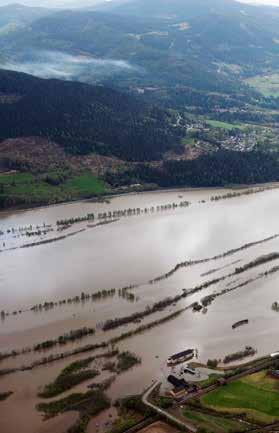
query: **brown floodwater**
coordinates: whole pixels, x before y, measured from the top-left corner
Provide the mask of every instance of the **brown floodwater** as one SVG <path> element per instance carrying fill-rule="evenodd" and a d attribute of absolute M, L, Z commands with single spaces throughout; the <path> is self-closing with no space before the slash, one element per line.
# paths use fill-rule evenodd
<path fill-rule="evenodd" d="M 57 219 L 86 215 L 88 213 L 138 207 L 142 208 L 186 200 L 192 202 L 191 207 L 121 219 L 115 223 L 87 230 L 72 237 L 49 244 L 2 252 L 0 271 L 0 310 L 11 311 L 28 308 L 35 304 L 72 297 L 82 292 L 93 293 L 101 289 L 137 284 L 133 291 L 137 300 L 131 303 L 117 295 L 100 301 L 58 306 L 51 310 L 38 313 L 27 311 L 15 316 L 11 315 L 0 322 L 0 352 L 27 347 L 84 326 L 94 327 L 108 319 L 133 314 L 168 296 L 175 296 L 206 281 L 232 273 L 236 267 L 241 266 L 265 254 L 279 251 L 279 238 L 238 252 L 230 256 L 178 270 L 170 277 L 150 285 L 148 281 L 167 272 L 180 262 L 207 258 L 278 233 L 279 189 L 217 202 L 209 202 L 211 195 L 224 194 L 224 190 L 186 191 L 169 191 L 122 196 L 113 198 L 110 203 L 83 202 L 25 211 L 0 214 L 0 230 L 32 224 L 54 224 Z M 209 358 L 221 358 L 250 344 L 262 355 L 279 350 L 278 339 L 279 314 L 271 310 L 271 305 L 275 300 L 279 301 L 278 288 L 279 271 L 217 298 L 204 314 L 187 310 L 175 319 L 119 343 L 119 348 L 135 352 L 143 358 L 141 365 L 118 377 L 107 393 L 112 399 L 142 391 L 154 380 L 167 376 L 166 359 L 170 354 L 188 347 L 197 348 L 199 360 L 205 361 Z M 19 421 L 24 433 L 63 433 L 75 420 L 77 415 L 73 413 L 62 415 L 50 421 L 42 422 L 41 415 L 35 410 L 38 389 L 53 380 L 62 369 L 75 359 L 86 358 L 88 353 L 66 359 L 24 373 L 20 372 L 0 379 L 0 392 L 12 390 L 14 394 L 6 401 L 0 403 L 0 432 L 15 433 Z M 149 323 L 196 301 L 208 294 L 224 290 L 279 265 L 279 259 L 253 268 L 240 275 L 229 277 L 142 320 L 141 324 Z M 1 361 L 0 368 L 15 367 L 30 363 L 46 354 L 55 353 L 106 340 L 129 330 L 136 329 L 140 324 L 134 323 L 105 333 L 100 329 L 92 336 L 45 353 L 32 353 Z M 88 432 L 95 432 L 97 422 L 101 432 L 111 416 L 100 415 L 100 421 L 91 420 Z M 249 325 L 232 330 L 232 323 L 245 318 L 249 319 Z M 87 226 L 84 222 L 69 229 L 74 231 Z M 18 243 L 23 241 L 7 237 L 6 242 Z M 86 383 L 74 389 L 86 390 Z M 16 409 L 19 418 L 12 416 Z"/>

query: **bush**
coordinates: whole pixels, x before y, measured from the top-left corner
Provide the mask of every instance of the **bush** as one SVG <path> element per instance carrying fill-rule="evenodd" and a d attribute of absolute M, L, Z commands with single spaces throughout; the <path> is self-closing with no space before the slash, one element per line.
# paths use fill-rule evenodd
<path fill-rule="evenodd" d="M 207 363 L 207 367 L 209 368 L 213 368 L 213 369 L 217 367 L 218 365 L 218 360 L 216 359 L 208 359 Z"/>
<path fill-rule="evenodd" d="M 159 407 L 163 409 L 167 409 L 173 406 L 173 400 L 171 398 L 165 397 L 159 397 L 158 402 L 159 403 L 157 403 Z"/>
<path fill-rule="evenodd" d="M 137 356 L 127 351 L 123 352 L 118 355 L 117 367 L 117 371 L 121 372 L 124 371 L 128 370 L 134 366 L 135 365 L 140 363 L 141 361 Z"/>

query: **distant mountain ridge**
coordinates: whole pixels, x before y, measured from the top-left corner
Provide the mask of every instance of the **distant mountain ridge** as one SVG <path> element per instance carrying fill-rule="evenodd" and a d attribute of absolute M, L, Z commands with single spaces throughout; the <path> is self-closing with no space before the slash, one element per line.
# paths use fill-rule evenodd
<path fill-rule="evenodd" d="M 23 28 L 31 23 L 31 22 L 49 14 L 53 12 L 47 8 L 37 7 L 27 7 L 19 3 L 13 3 L 6 6 L 0 7 L 0 34 L 7 34 Z"/>
<path fill-rule="evenodd" d="M 17 63 L 32 62 L 40 63 L 44 52 L 54 51 L 74 55 L 87 55 L 98 60 L 126 61 L 133 66 L 133 70 L 113 73 L 111 83 L 125 87 L 145 85 L 158 86 L 181 85 L 203 90 L 225 92 L 245 91 L 238 76 L 232 71 L 224 73 L 220 70 L 219 63 L 240 65 L 241 77 L 260 73 L 271 67 L 279 67 L 279 9 L 257 7 L 242 4 L 232 0 L 131 0 L 120 4 L 116 1 L 94 8 L 99 10 L 64 10 L 48 14 L 32 21 L 28 25 L 0 36 L 0 53 L 5 58 Z M 87 68 L 84 72 L 76 74 L 71 78 L 89 82 L 103 81 L 95 77 L 93 68 Z"/>
<path fill-rule="evenodd" d="M 170 19 L 189 19 L 213 13 L 223 13 L 230 14 L 238 11 L 242 5 L 232 0 L 170 0 L 172 1 L 164 0 L 128 0 L 123 2 L 109 2 L 99 7 L 101 9 L 125 15 L 132 15 L 140 17 L 152 17 Z M 243 8 L 249 9 L 249 6 L 243 4 Z"/>

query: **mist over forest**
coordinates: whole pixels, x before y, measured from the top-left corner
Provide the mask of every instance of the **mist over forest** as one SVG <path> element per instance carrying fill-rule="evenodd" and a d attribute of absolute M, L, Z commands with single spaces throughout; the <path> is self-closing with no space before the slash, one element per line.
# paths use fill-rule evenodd
<path fill-rule="evenodd" d="M 81 81 L 87 81 L 86 77 L 89 75 L 92 82 L 111 77 L 115 74 L 123 72 L 127 72 L 137 69 L 125 60 L 95 58 L 87 56 L 78 55 L 74 56 L 60 51 L 54 51 L 46 50 L 44 51 L 34 50 L 29 52 L 27 57 L 28 59 L 21 62 L 9 61 L 2 65 L 4 69 L 22 72 L 40 77 L 41 78 L 55 78 L 69 80 L 78 79 Z"/>

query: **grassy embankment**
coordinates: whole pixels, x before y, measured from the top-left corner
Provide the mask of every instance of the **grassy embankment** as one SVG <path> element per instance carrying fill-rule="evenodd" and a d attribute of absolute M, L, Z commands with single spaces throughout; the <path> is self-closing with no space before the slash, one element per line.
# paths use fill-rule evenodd
<path fill-rule="evenodd" d="M 222 417 L 207 414 L 189 409 L 184 409 L 183 414 L 189 421 L 200 429 L 208 433 L 229 433 L 245 431 L 246 430 L 245 426 L 238 422 L 234 420 Z"/>
<path fill-rule="evenodd" d="M 268 376 L 266 371 L 262 371 L 248 376 L 219 388 L 201 398 L 201 402 L 203 406 L 219 412 L 223 412 L 235 414 L 245 414 L 247 420 L 259 423 L 268 424 L 279 420 L 279 382 Z"/>
<path fill-rule="evenodd" d="M 103 195 L 106 191 L 104 183 L 89 173 L 83 173 L 66 179 L 61 177 L 59 173 L 51 173 L 41 176 L 36 176 L 30 173 L 16 173 L 12 174 L 4 174 L 0 175 L 0 207 L 4 208 L 12 206 L 33 206 L 50 204 L 69 200 L 73 200 L 81 198 L 86 198 Z"/>

